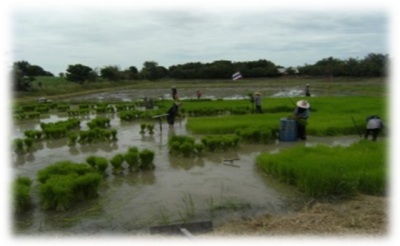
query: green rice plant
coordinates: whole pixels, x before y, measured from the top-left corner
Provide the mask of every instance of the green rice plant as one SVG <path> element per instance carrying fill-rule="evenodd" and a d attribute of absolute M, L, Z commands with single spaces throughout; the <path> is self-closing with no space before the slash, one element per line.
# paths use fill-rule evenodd
<path fill-rule="evenodd" d="M 86 162 L 92 167 L 96 167 L 96 157 L 97 156 L 91 155 L 86 158 Z"/>
<path fill-rule="evenodd" d="M 201 156 L 202 155 L 205 148 L 205 147 L 203 143 L 195 143 L 193 147 L 194 147 L 195 153 L 199 156 Z"/>
<path fill-rule="evenodd" d="M 134 147 L 129 147 L 127 151 L 128 152 L 139 153 L 139 149 L 137 147 L 133 146 Z"/>
<path fill-rule="evenodd" d="M 29 138 L 35 139 L 36 135 L 36 131 L 34 130 L 26 130 L 25 132 L 24 130 L 24 135 Z"/>
<path fill-rule="evenodd" d="M 180 152 L 182 153 L 184 157 L 189 157 L 193 154 L 194 150 L 194 145 L 189 142 L 185 142 L 183 143 L 179 146 L 179 148 Z"/>
<path fill-rule="evenodd" d="M 175 141 L 170 144 L 170 148 L 169 153 L 173 155 L 179 155 L 181 152 L 181 148 L 180 150 L 181 143 L 179 141 Z"/>
<path fill-rule="evenodd" d="M 103 173 L 105 172 L 108 166 L 108 160 L 106 158 L 102 157 L 96 157 L 95 160 L 95 166 L 97 169 L 98 170 Z"/>
<path fill-rule="evenodd" d="M 13 209 L 15 213 L 21 213 L 26 211 L 30 208 L 32 203 L 30 193 L 30 187 L 32 183 L 31 179 L 27 177 L 19 177 L 14 180 L 12 189 L 13 203 Z"/>
<path fill-rule="evenodd" d="M 139 152 L 140 165 L 140 169 L 145 170 L 153 170 L 155 167 L 154 162 L 153 164 L 155 154 L 154 151 L 147 149 L 145 149 Z"/>
<path fill-rule="evenodd" d="M 300 146 L 289 149 L 277 154 L 262 154 L 256 157 L 256 163 L 266 172 L 284 182 L 297 186 L 299 190 L 309 195 L 317 197 L 331 195 L 349 195 L 355 192 L 361 192 L 373 195 L 382 195 L 386 193 L 387 171 L 385 155 L 386 149 L 386 144 L 382 142 L 376 143 L 370 141 L 363 140 L 348 147 L 337 146 L 333 147 L 322 145 L 315 147 L 308 147 Z"/>
<path fill-rule="evenodd" d="M 138 170 L 139 168 L 139 163 L 140 165 L 139 158 L 139 154 L 138 152 L 128 151 L 124 154 L 124 159 L 128 164 L 129 168 L 133 170 Z"/>
<path fill-rule="evenodd" d="M 77 203 L 86 199 L 96 197 L 98 187 L 102 179 L 102 175 L 95 173 L 93 169 L 86 165 L 73 163 L 68 161 L 59 162 L 38 171 L 39 189 L 39 195 L 41 208 L 45 210 L 50 210 L 63 211 L 67 210 Z"/>
<path fill-rule="evenodd" d="M 147 127 L 146 123 L 141 123 L 140 126 L 140 134 L 144 134 L 145 132 L 146 127 Z"/>
<path fill-rule="evenodd" d="M 25 147 L 26 145 L 26 150 L 30 150 L 32 148 L 34 140 L 31 138 L 25 138 L 24 141 Z"/>
<path fill-rule="evenodd" d="M 53 175 L 66 175 L 70 174 L 85 175 L 85 174 L 94 172 L 93 169 L 85 164 L 77 164 L 70 161 L 60 161 L 38 171 L 37 175 L 37 179 L 40 183 L 44 183 Z"/>
<path fill-rule="evenodd" d="M 168 144 L 170 145 L 174 142 L 180 142 L 178 143 L 183 144 L 184 142 L 188 142 L 192 144 L 196 143 L 195 142 L 195 138 L 193 137 L 182 135 L 178 135 L 174 134 L 169 137 Z"/>
<path fill-rule="evenodd" d="M 122 165 L 124 161 L 124 155 L 122 154 L 117 154 L 113 156 L 110 160 L 111 165 L 113 166 L 114 170 L 118 170 L 117 171 L 121 169 L 122 167 Z"/>
<path fill-rule="evenodd" d="M 115 129 L 111 129 L 111 136 L 113 141 L 119 140 L 117 138 L 117 130 Z"/>
<path fill-rule="evenodd" d="M 180 218 L 181 216 L 182 221 L 188 221 L 194 217 L 196 213 L 196 210 L 195 203 L 191 194 L 184 194 L 181 199 L 182 203 L 183 203 L 182 205 L 183 213 L 179 212 Z"/>
<path fill-rule="evenodd" d="M 24 140 L 20 138 L 16 138 L 18 139 L 14 139 L 12 143 L 12 147 L 15 153 L 19 154 L 23 153 L 25 149 L 24 146 Z"/>
<path fill-rule="evenodd" d="M 154 133 L 154 129 L 155 125 L 153 124 L 147 124 L 147 129 L 150 135 L 153 135 Z"/>
<path fill-rule="evenodd" d="M 68 145 L 73 146 L 75 145 L 77 141 L 79 136 L 78 135 L 77 133 L 73 132 L 69 132 L 68 134 L 68 138 L 69 140 Z"/>

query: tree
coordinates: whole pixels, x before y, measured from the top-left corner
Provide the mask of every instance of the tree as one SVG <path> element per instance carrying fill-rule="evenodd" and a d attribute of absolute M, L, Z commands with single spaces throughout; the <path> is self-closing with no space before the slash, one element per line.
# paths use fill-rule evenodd
<path fill-rule="evenodd" d="M 100 76 L 105 79 L 111 80 L 112 81 L 116 81 L 120 80 L 121 76 L 121 74 L 120 70 L 118 66 L 106 66 L 100 70 Z"/>
<path fill-rule="evenodd" d="M 158 73 L 157 66 L 158 68 L 158 63 L 153 61 L 148 61 L 144 62 L 142 70 L 140 72 L 140 77 L 144 79 L 153 80 L 157 80 L 158 78 Z"/>
<path fill-rule="evenodd" d="M 93 80 L 94 75 L 93 73 L 93 69 L 87 66 L 80 64 L 77 64 L 73 65 L 69 65 L 67 71 L 66 75 L 66 79 L 69 81 L 74 82 L 81 84 L 82 84 L 86 81 Z"/>

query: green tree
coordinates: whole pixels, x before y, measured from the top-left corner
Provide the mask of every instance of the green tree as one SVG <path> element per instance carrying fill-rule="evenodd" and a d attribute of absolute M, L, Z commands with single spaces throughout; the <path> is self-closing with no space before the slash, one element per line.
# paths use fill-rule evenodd
<path fill-rule="evenodd" d="M 121 76 L 122 75 L 120 70 L 118 66 L 106 66 L 100 70 L 100 76 L 105 79 L 111 80 L 112 81 L 116 81 L 120 80 Z"/>
<path fill-rule="evenodd" d="M 80 64 L 77 64 L 73 65 L 69 65 L 67 71 L 66 75 L 66 79 L 69 81 L 74 82 L 81 84 L 82 84 L 86 81 L 93 80 L 93 69 L 87 66 Z"/>

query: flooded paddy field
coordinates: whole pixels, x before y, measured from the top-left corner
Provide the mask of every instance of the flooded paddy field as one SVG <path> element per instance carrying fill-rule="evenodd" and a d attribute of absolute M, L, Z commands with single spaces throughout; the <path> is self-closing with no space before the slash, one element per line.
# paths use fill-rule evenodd
<path fill-rule="evenodd" d="M 134 146 L 143 149 L 149 149 L 155 152 L 155 170 L 137 172 L 124 168 L 123 173 L 114 173 L 110 166 L 107 168 L 105 181 L 100 188 L 98 197 L 78 204 L 66 212 L 44 211 L 40 209 L 37 194 L 37 181 L 33 182 L 31 193 L 34 205 L 33 209 L 13 218 L 13 232 L 18 235 L 62 235 L 120 234 L 139 235 L 148 234 L 150 226 L 196 221 L 212 220 L 214 225 L 226 223 L 235 219 L 244 218 L 265 214 L 281 214 L 290 213 L 307 201 L 307 197 L 290 186 L 284 185 L 262 173 L 254 164 L 254 160 L 257 155 L 265 152 L 276 153 L 283 149 L 298 145 L 312 146 L 321 143 L 332 145 L 349 145 L 358 140 L 359 136 L 333 137 L 310 137 L 304 142 L 276 142 L 269 144 L 243 144 L 235 151 L 212 153 L 204 153 L 202 157 L 188 158 L 169 155 L 168 138 L 170 134 L 194 136 L 198 141 L 202 136 L 193 135 L 185 129 L 186 120 L 178 121 L 173 129 L 169 129 L 165 119 L 162 123 L 162 131 L 157 123 L 154 135 L 140 134 L 140 122 L 123 122 L 114 114 L 106 114 L 111 120 L 111 127 L 118 130 L 117 141 L 68 146 L 66 138 L 54 140 L 43 140 L 34 143 L 33 150 L 23 155 L 12 155 L 13 177 L 25 176 L 35 180 L 38 170 L 60 161 L 69 160 L 78 163 L 85 163 L 85 159 L 92 154 L 109 159 L 116 154 L 123 153 L 130 147 Z M 41 120 L 31 120 L 16 122 L 12 130 L 13 138 L 22 137 L 25 130 L 35 129 L 39 131 L 41 122 L 46 123 L 69 119 L 65 113 L 42 115 Z M 81 117 L 81 130 L 87 129 L 87 123 L 97 115 Z M 223 160 L 227 159 L 237 159 L 230 163 Z M 120 96 L 123 101 L 128 99 Z M 96 100 L 88 96 L 90 100 Z"/>

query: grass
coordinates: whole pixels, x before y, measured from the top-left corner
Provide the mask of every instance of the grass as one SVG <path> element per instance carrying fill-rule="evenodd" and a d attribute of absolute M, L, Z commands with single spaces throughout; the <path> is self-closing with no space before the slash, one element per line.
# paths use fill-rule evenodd
<path fill-rule="evenodd" d="M 344 196 L 351 195 L 358 192 L 371 195 L 386 195 L 387 176 L 386 147 L 386 142 L 374 142 L 366 140 L 362 140 L 348 147 L 344 147 L 340 146 L 332 147 L 321 145 L 314 147 L 309 147 L 299 146 L 289 149 L 277 154 L 260 154 L 256 159 L 256 163 L 262 170 L 283 182 L 296 186 L 301 191 L 312 196 L 318 197 L 335 195 L 336 196 Z"/>
<path fill-rule="evenodd" d="M 334 136 L 341 135 L 358 134 L 358 130 L 364 132 L 365 120 L 369 115 L 378 115 L 382 118 L 384 122 L 388 122 L 388 118 L 386 110 L 387 103 L 385 97 L 376 97 L 359 96 L 355 97 L 312 97 L 308 99 L 312 107 L 309 120 L 308 119 L 307 134 L 317 136 Z M 293 113 L 294 105 L 290 108 L 291 102 L 286 98 L 269 98 L 263 101 L 266 114 L 227 115 L 215 117 L 201 117 L 189 118 L 186 125 L 187 129 L 196 134 L 233 134 L 239 129 L 245 129 L 250 127 L 268 129 L 276 133 L 279 129 L 279 123 L 281 118 L 285 118 Z M 299 98 L 293 98 L 293 102 L 301 99 Z M 356 127 L 352 121 L 352 117 L 355 119 Z M 207 104 L 207 107 L 212 107 L 212 105 Z M 214 104 L 219 104 L 217 100 Z M 204 103 L 198 102 L 199 105 Z"/>

